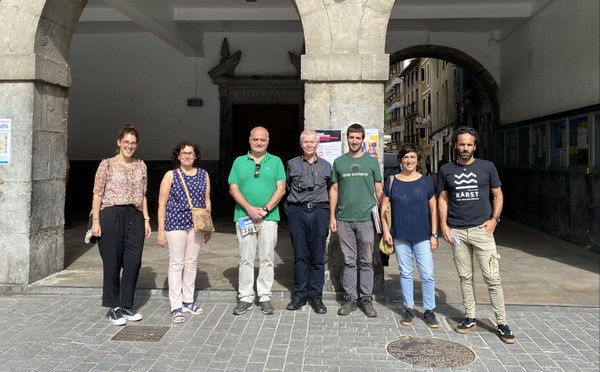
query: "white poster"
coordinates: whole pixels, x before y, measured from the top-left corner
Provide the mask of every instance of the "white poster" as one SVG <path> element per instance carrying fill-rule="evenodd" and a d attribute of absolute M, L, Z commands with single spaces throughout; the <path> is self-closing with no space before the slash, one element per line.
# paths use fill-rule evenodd
<path fill-rule="evenodd" d="M 11 141 L 11 119 L 5 118 L 0 118 L 0 165 L 10 165 Z"/>
<path fill-rule="evenodd" d="M 335 159 L 341 155 L 342 147 L 342 143 L 341 130 L 322 130 L 316 129 L 320 142 L 319 146 L 317 150 L 317 155 L 332 164 Z"/>

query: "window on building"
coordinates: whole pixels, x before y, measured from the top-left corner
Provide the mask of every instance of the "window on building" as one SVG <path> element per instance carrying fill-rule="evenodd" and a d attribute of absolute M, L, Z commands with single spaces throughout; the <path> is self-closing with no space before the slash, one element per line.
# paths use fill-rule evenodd
<path fill-rule="evenodd" d="M 496 136 L 496 155 L 497 153 L 496 165 L 501 166 L 505 165 L 505 157 L 504 136 L 504 132 L 498 132 Z"/>
<path fill-rule="evenodd" d="M 559 121 L 551 122 L 550 125 L 550 165 L 553 166 L 562 167 L 566 166 L 566 147 L 566 127 L 564 119 Z"/>
<path fill-rule="evenodd" d="M 590 138 L 589 134 L 590 130 L 589 119 L 587 115 L 582 117 L 572 118 L 569 121 L 569 165 L 574 166 L 587 166 L 589 162 L 589 148 Z"/>
<path fill-rule="evenodd" d="M 532 165 L 538 167 L 542 167 L 546 165 L 546 153 L 547 149 L 548 139 L 546 135 L 546 129 L 545 125 L 537 125 L 532 127 L 531 132 L 531 136 L 530 140 L 531 144 L 531 149 Z"/>
<path fill-rule="evenodd" d="M 517 166 L 517 134 L 516 130 L 511 130 L 506 132 L 506 139 L 505 143 L 506 153 L 506 165 L 511 166 Z"/>
<path fill-rule="evenodd" d="M 593 126 L 592 135 L 594 139 L 592 145 L 593 153 L 592 164 L 596 169 L 600 168 L 600 112 L 596 112 L 593 117 Z"/>
<path fill-rule="evenodd" d="M 530 166 L 530 144 L 529 127 L 528 127 L 518 129 L 518 142 L 519 146 L 518 157 L 518 164 L 521 166 Z"/>

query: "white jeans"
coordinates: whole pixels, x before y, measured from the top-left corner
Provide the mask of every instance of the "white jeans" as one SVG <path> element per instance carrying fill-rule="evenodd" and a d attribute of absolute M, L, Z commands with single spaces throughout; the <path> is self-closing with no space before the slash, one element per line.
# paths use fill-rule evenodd
<path fill-rule="evenodd" d="M 278 222 L 274 221 L 261 221 L 257 232 L 242 237 L 239 228 L 239 224 L 236 222 L 236 230 L 239 247 L 240 260 L 239 263 L 239 279 L 238 296 L 240 301 L 252 303 L 254 299 L 254 265 L 257 249 L 259 258 L 259 273 L 256 284 L 259 301 L 269 301 L 273 292 L 271 291 L 274 279 L 274 249 L 277 242 Z"/>
<path fill-rule="evenodd" d="M 170 231 L 166 232 L 169 250 L 169 270 L 168 274 L 169 296 L 171 311 L 182 307 L 183 302 L 190 303 L 194 302 L 195 283 L 197 272 L 197 260 L 203 237 L 202 233 L 195 233 L 192 227 L 186 231 L 180 230 Z"/>

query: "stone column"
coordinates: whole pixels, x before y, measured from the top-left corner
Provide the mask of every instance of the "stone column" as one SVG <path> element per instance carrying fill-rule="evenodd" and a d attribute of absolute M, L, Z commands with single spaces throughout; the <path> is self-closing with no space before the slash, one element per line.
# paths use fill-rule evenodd
<path fill-rule="evenodd" d="M 380 135 L 379 154 L 383 151 L 384 99 L 384 84 L 389 74 L 389 55 L 385 54 L 385 39 L 390 12 L 395 0 L 294 0 L 303 25 L 306 51 L 301 60 L 301 77 L 305 82 L 305 128 L 318 129 L 341 129 L 344 138 L 346 128 L 356 122 L 367 128 L 379 129 Z M 343 292 L 341 277 L 343 266 L 343 258 L 336 235 L 332 234 L 328 245 L 327 264 L 326 291 Z M 375 291 L 380 300 L 383 293 L 383 272 L 377 247 L 375 250 Z M 342 152 L 347 151 L 347 144 L 344 140 Z"/>
<path fill-rule="evenodd" d="M 0 263 L 0 284 L 25 285 L 61 270 L 64 265 L 64 239 L 63 235 L 67 137 L 67 112 L 70 75 L 68 60 L 70 40 L 86 1 L 57 0 L 0 1 L 0 98 L 0 118 L 10 119 L 12 124 L 10 158 L 10 165 L 0 165 Z"/>

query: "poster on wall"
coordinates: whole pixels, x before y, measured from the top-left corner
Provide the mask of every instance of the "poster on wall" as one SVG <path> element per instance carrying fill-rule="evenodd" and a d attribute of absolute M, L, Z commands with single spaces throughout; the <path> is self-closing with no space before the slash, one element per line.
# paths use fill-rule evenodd
<path fill-rule="evenodd" d="M 365 139 L 362 145 L 362 151 L 368 154 L 373 157 L 378 158 L 379 156 L 379 131 L 376 129 L 365 129 Z"/>
<path fill-rule="evenodd" d="M 10 165 L 11 128 L 11 119 L 5 118 L 0 118 L 0 165 Z"/>
<path fill-rule="evenodd" d="M 342 147 L 342 143 L 341 130 L 327 130 L 315 129 L 319 137 L 320 144 L 317 150 L 317 155 L 332 164 L 335 159 L 341 155 Z"/>

